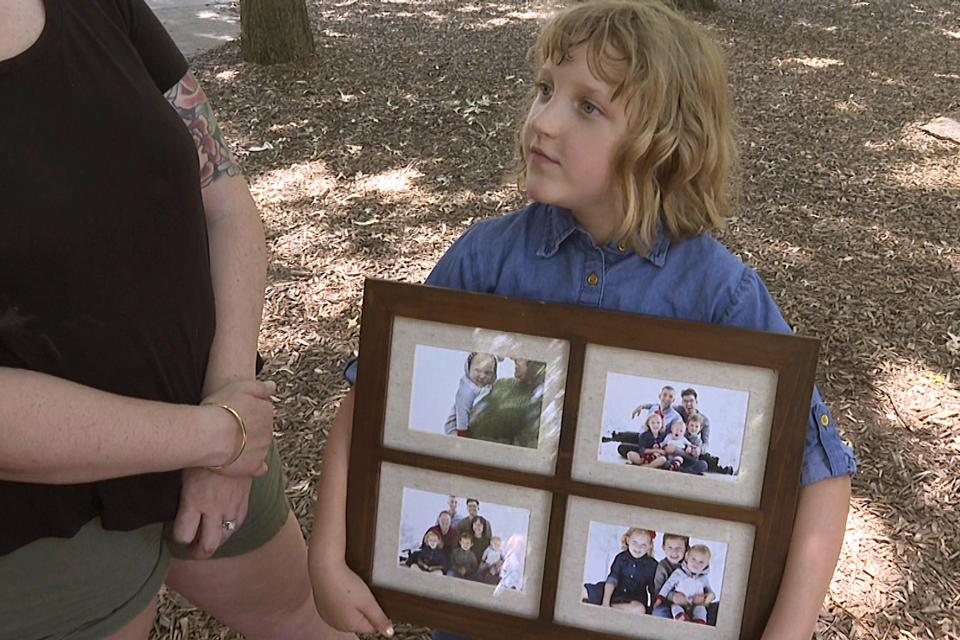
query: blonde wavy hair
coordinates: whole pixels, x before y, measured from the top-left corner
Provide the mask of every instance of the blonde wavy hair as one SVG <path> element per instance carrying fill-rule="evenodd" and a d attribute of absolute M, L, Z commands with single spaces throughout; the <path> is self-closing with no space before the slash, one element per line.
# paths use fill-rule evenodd
<path fill-rule="evenodd" d="M 652 546 L 652 542 L 655 536 L 654 532 L 648 529 L 637 527 L 629 527 L 621 538 L 621 546 L 623 549 L 627 549 L 629 540 L 633 535 L 639 535 L 648 539 Z M 648 547 L 648 556 L 650 552 Z"/>
<path fill-rule="evenodd" d="M 536 71 L 548 60 L 558 65 L 568 58 L 570 50 L 584 44 L 591 73 L 614 87 L 614 99 L 625 95 L 628 113 L 632 115 L 630 132 L 616 155 L 614 172 L 619 207 L 624 215 L 613 239 L 628 242 L 635 252 L 643 254 L 655 243 L 661 219 L 672 238 L 679 241 L 722 226 L 729 211 L 728 176 L 738 161 L 730 112 L 725 59 L 717 45 L 707 34 L 661 0 L 586 0 L 565 8 L 547 21 L 528 55 Z M 527 163 L 521 144 L 516 178 L 521 189 L 525 186 Z"/>

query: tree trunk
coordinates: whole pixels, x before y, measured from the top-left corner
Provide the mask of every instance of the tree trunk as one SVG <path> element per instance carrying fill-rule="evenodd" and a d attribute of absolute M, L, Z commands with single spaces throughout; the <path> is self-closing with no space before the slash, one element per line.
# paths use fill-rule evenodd
<path fill-rule="evenodd" d="M 244 60 L 262 64 L 273 64 L 289 62 L 311 54 L 314 50 L 312 35 L 306 8 L 305 0 L 240 0 L 241 30 L 241 53 Z"/>

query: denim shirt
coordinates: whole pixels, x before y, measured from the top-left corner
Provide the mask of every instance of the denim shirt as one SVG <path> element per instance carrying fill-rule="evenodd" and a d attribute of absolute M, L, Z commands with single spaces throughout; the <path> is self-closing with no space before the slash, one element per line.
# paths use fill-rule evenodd
<path fill-rule="evenodd" d="M 427 279 L 429 285 L 695 321 L 786 333 L 792 332 L 759 276 L 708 234 L 674 243 L 662 233 L 646 256 L 637 255 L 626 243 L 598 246 L 566 209 L 534 202 L 519 211 L 475 223 L 446 252 Z M 856 464 L 852 449 L 840 439 L 830 413 L 814 387 L 801 478 L 802 485 L 855 472 Z"/>

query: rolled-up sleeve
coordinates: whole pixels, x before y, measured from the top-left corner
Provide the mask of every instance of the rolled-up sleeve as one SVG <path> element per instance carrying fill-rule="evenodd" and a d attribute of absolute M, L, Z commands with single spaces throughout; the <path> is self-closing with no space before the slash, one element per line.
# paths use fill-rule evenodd
<path fill-rule="evenodd" d="M 814 387 L 812 396 L 801 476 L 801 485 L 804 486 L 827 478 L 854 474 L 857 468 L 855 457 L 852 448 L 841 439 L 829 409 L 823 401 L 818 389 Z M 751 269 L 744 267 L 744 271 L 732 292 L 731 303 L 720 322 L 725 324 L 747 328 L 786 333 L 792 332 L 759 276 Z"/>
<path fill-rule="evenodd" d="M 851 447 L 841 439 L 828 408 L 821 398 L 818 389 L 814 388 L 805 446 L 804 456 L 801 473 L 801 485 L 807 485 L 827 478 L 854 474 L 857 468 L 856 461 Z"/>

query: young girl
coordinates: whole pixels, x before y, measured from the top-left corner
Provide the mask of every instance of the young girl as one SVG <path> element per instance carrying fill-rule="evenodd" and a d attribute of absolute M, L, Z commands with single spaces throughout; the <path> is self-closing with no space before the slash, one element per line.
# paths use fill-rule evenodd
<path fill-rule="evenodd" d="M 652 413 L 647 416 L 644 426 L 646 430 L 639 435 L 638 444 L 623 444 L 618 448 L 633 465 L 653 467 L 655 468 L 665 466 L 667 460 L 660 444 L 664 437 L 663 422 L 661 416 L 657 413 Z"/>
<path fill-rule="evenodd" d="M 428 572 L 445 573 L 447 566 L 447 553 L 441 540 L 435 530 L 430 529 L 424 535 L 419 555 L 417 560 L 417 564 L 421 570 Z"/>
<path fill-rule="evenodd" d="M 726 69 L 719 48 L 699 29 L 660 0 L 596 0 L 577 4 L 556 14 L 544 27 L 533 48 L 537 86 L 523 128 L 520 147 L 521 174 L 532 203 L 520 211 L 474 224 L 445 254 L 427 280 L 427 284 L 771 331 L 791 331 L 760 279 L 709 234 L 727 215 L 726 178 L 735 155 L 728 105 Z M 814 389 L 802 476 L 802 488 L 785 573 L 762 640 L 809 640 L 841 547 L 849 499 L 849 474 L 856 470 L 852 452 L 840 439 L 827 409 Z M 328 441 L 311 547 L 315 597 L 321 614 L 337 626 L 360 631 L 393 629 L 367 588 L 344 562 L 346 476 L 354 397 L 345 396 Z"/>
<path fill-rule="evenodd" d="M 652 541 L 655 534 L 647 529 L 631 527 L 623 535 L 621 539 L 622 551 L 616 555 L 611 565 L 608 576 L 604 582 L 584 585 L 585 599 L 593 604 L 617 608 L 637 613 L 647 613 L 655 595 L 653 585 L 658 563 L 650 554 Z"/>

